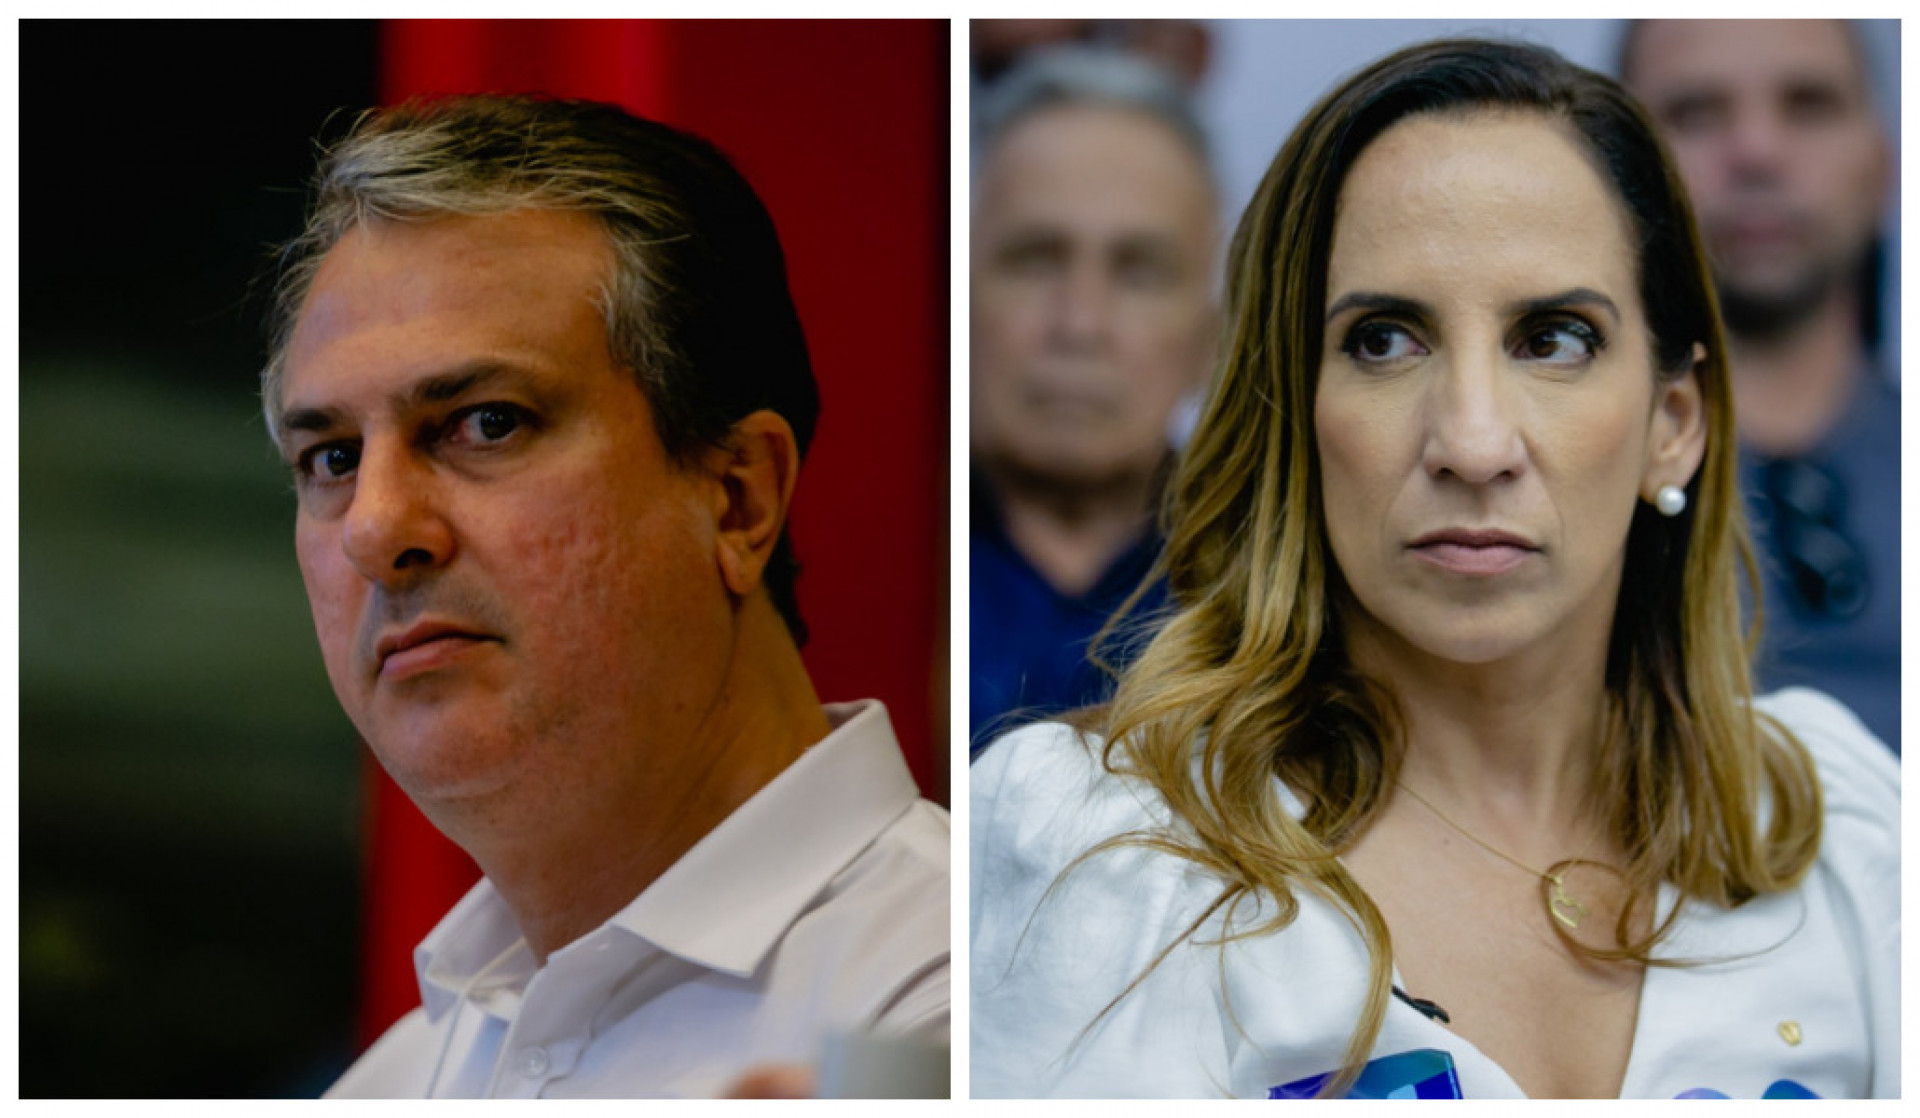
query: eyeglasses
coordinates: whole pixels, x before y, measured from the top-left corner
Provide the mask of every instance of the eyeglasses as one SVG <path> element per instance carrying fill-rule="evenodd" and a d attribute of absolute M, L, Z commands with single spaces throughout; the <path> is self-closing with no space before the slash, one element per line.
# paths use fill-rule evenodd
<path fill-rule="evenodd" d="M 1865 609 L 1869 594 L 1868 574 L 1862 549 L 1842 530 L 1848 496 L 1842 483 L 1824 468 L 1800 459 L 1764 460 L 1759 469 L 1760 490 L 1769 507 L 1768 532 L 1774 551 L 1784 566 L 1799 606 L 1816 616 L 1847 620 Z"/>

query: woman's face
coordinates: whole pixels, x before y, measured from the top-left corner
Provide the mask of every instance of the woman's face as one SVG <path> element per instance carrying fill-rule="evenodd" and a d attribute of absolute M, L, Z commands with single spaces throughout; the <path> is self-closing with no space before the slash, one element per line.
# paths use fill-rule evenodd
<path fill-rule="evenodd" d="M 1695 376 L 1656 380 L 1625 209 L 1571 135 L 1545 115 L 1519 111 L 1417 116 L 1393 126 L 1363 152 L 1342 188 L 1329 265 L 1324 347 L 1314 412 L 1328 533 L 1334 558 L 1365 615 L 1387 636 L 1448 661 L 1484 665 L 1527 654 L 1604 656 L 1635 502 L 1667 484 L 1686 485 L 1704 449 L 1704 413 Z"/>

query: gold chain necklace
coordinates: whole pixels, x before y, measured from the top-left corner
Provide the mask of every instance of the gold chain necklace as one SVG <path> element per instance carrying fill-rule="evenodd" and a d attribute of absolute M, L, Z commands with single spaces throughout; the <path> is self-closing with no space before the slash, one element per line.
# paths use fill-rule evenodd
<path fill-rule="evenodd" d="M 1531 875 L 1541 879 L 1547 888 L 1547 906 L 1551 917 L 1569 929 L 1577 929 L 1590 911 L 1587 905 L 1572 896 L 1565 890 L 1564 873 L 1575 865 L 1590 864 L 1582 856 L 1557 863 L 1547 871 L 1535 869 L 1493 846 L 1453 820 L 1432 803 L 1396 778 L 1396 784 L 1448 826 L 1488 852 Z"/>

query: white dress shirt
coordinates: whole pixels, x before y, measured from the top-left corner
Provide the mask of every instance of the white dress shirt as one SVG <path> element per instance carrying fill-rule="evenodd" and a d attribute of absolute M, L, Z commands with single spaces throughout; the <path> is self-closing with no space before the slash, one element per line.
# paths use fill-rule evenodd
<path fill-rule="evenodd" d="M 710 1097 L 751 1067 L 771 1063 L 811 1063 L 832 1033 L 863 1030 L 946 1039 L 949 1004 L 949 820 L 946 811 L 919 798 L 881 703 L 826 706 L 834 730 L 708 834 L 616 916 L 537 965 L 506 905 L 484 878 L 415 950 L 424 1004 L 397 1022 L 328 1092 L 328 1097 Z"/>
<path fill-rule="evenodd" d="M 1220 881 L 1183 858 L 1130 846 L 1092 856 L 1062 878 L 1070 862 L 1107 837 L 1166 824 L 1170 811 L 1148 788 L 1104 772 L 1097 754 L 1062 725 L 1027 727 L 989 747 L 971 772 L 971 1089 L 974 1097 L 1255 1097 L 1336 1069 L 1361 1012 L 1367 969 L 1365 945 L 1349 920 L 1327 902 L 1300 889 L 1298 918 L 1279 933 L 1221 944 L 1222 918 L 1217 913 L 1150 970 L 1150 963 L 1218 896 Z M 1793 689 L 1756 702 L 1796 733 L 1815 758 L 1825 799 L 1825 830 L 1817 860 L 1799 886 L 1726 911 L 1661 889 L 1660 916 L 1683 905 L 1673 933 L 1656 951 L 1662 958 L 1715 960 L 1706 965 L 1646 968 L 1622 1097 L 1671 1098 L 1692 1092 L 1750 1099 L 1799 1087 L 1825 1098 L 1899 1096 L 1899 775 L 1893 756 L 1845 709 L 1820 693 Z M 1397 998 L 1391 1001 L 1370 1058 L 1435 1049 L 1451 1056 L 1465 1098 L 1524 1097 L 1510 1075 L 1467 1041 Z M 1248 928 L 1272 910 L 1244 903 L 1235 926 Z M 1281 802 L 1298 817 L 1300 801 L 1280 785 Z"/>

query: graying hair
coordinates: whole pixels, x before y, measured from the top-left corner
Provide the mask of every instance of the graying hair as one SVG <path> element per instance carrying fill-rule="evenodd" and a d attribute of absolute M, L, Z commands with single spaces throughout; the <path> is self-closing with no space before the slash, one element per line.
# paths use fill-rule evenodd
<path fill-rule="evenodd" d="M 1065 105 L 1094 104 L 1139 112 L 1165 125 L 1194 156 L 1211 184 L 1214 178 L 1208 141 L 1190 98 L 1178 80 L 1160 66 L 1121 51 L 1072 44 L 1035 52 L 998 80 L 979 99 L 973 122 L 973 164 L 977 171 L 1003 136 L 1022 119 L 1044 109 Z"/>
<path fill-rule="evenodd" d="M 261 384 L 268 428 L 276 442 L 287 346 L 322 259 L 353 228 L 373 220 L 416 221 L 537 209 L 582 213 L 598 222 L 607 235 L 613 263 L 597 297 L 614 361 L 634 374 L 651 408 L 657 433 L 672 460 L 684 463 L 702 447 L 721 444 L 737 421 L 756 410 L 771 410 L 786 420 L 804 457 L 818 417 L 818 393 L 773 223 L 752 188 L 720 151 L 702 139 L 605 104 L 520 96 L 479 96 L 416 101 L 360 115 L 343 139 L 322 151 L 314 180 L 306 229 L 281 251 L 268 324 L 269 352 Z M 784 530 L 763 576 L 770 593 L 799 644 L 806 639 L 793 588 L 798 566 Z"/>
<path fill-rule="evenodd" d="M 312 186 L 313 198 L 305 230 L 282 248 L 271 313 L 268 359 L 262 373 L 262 395 L 269 432 L 279 441 L 277 422 L 287 346 L 312 282 L 326 254 L 352 229 L 371 220 L 413 221 L 448 216 L 487 216 L 531 208 L 598 213 L 629 212 L 641 226 L 662 225 L 671 219 L 657 199 L 613 181 L 611 170 L 571 148 L 573 137 L 563 132 L 524 131 L 518 153 L 482 151 L 469 121 L 457 116 L 401 120 L 375 109 L 361 113 L 345 138 L 322 152 Z M 670 355 L 668 342 L 647 328 L 654 288 L 647 258 L 634 237 L 603 221 L 616 261 L 598 296 L 613 353 L 631 356 L 636 376 L 655 376 Z"/>

